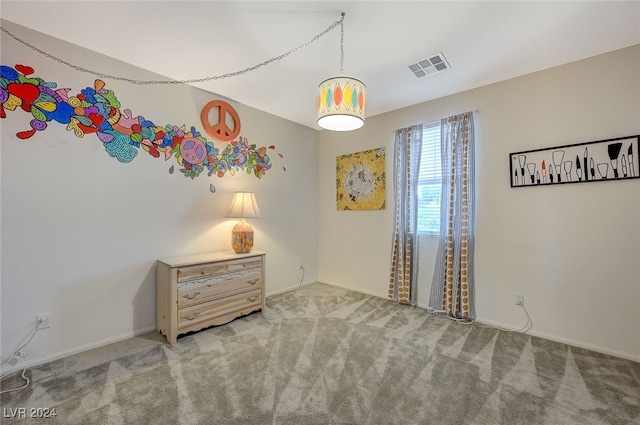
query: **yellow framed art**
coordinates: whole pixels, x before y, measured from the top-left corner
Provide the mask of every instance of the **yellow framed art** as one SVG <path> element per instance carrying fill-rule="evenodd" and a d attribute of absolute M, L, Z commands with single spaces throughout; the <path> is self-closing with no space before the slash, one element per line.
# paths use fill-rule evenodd
<path fill-rule="evenodd" d="M 337 210 L 380 210 L 385 209 L 386 201 L 386 189 L 385 184 L 386 178 L 385 147 L 338 156 L 336 160 L 336 194 Z"/>

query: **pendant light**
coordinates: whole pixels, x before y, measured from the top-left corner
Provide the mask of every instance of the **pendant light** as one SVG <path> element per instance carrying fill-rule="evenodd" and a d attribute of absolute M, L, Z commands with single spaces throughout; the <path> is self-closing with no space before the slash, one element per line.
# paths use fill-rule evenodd
<path fill-rule="evenodd" d="M 357 129 L 364 125 L 365 119 L 366 86 L 363 82 L 357 79 L 343 76 L 344 48 L 343 50 L 344 27 L 343 25 L 345 13 L 343 11 L 340 23 L 341 27 L 340 44 L 340 76 L 330 78 L 321 82 L 318 88 L 317 111 L 317 121 L 319 126 L 325 129 L 333 131 L 349 131 Z"/>

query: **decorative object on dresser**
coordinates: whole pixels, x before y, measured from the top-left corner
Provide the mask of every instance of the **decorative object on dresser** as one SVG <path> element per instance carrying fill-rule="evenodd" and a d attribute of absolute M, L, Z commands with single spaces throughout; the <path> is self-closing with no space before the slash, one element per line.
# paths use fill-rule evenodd
<path fill-rule="evenodd" d="M 262 216 L 256 200 L 254 192 L 235 192 L 230 209 L 226 217 L 233 218 L 241 218 L 240 222 L 235 225 L 232 231 L 232 248 L 237 253 L 246 253 L 250 252 L 253 246 L 254 238 L 254 234 L 252 226 L 245 221 L 245 218 L 258 218 Z"/>
<path fill-rule="evenodd" d="M 231 251 L 220 252 L 163 259 L 157 260 L 157 331 L 166 336 L 169 344 L 174 344 L 178 336 L 189 332 L 198 331 L 211 326 L 223 325 L 237 318 L 265 308 L 265 252 L 256 251 L 249 253 L 237 254 Z"/>

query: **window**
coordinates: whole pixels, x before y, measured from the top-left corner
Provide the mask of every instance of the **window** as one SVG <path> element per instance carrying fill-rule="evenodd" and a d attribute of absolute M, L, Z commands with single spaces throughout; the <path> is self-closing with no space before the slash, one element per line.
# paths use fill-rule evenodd
<path fill-rule="evenodd" d="M 423 125 L 423 134 L 419 175 L 418 179 L 417 198 L 418 196 L 417 227 L 418 233 L 433 235 L 438 235 L 440 228 L 440 203 L 442 183 L 441 174 L 441 126 L 439 121 Z"/>

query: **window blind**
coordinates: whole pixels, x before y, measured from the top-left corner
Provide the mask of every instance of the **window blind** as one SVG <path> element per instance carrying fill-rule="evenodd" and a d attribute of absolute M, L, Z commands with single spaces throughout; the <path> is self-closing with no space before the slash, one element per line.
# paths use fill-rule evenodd
<path fill-rule="evenodd" d="M 423 137 L 422 141 L 418 188 L 417 189 L 418 207 L 417 228 L 419 233 L 424 233 L 438 236 L 440 227 L 440 203 L 442 182 L 441 171 L 441 130 L 440 121 L 436 122 L 428 123 L 423 126 Z"/>

